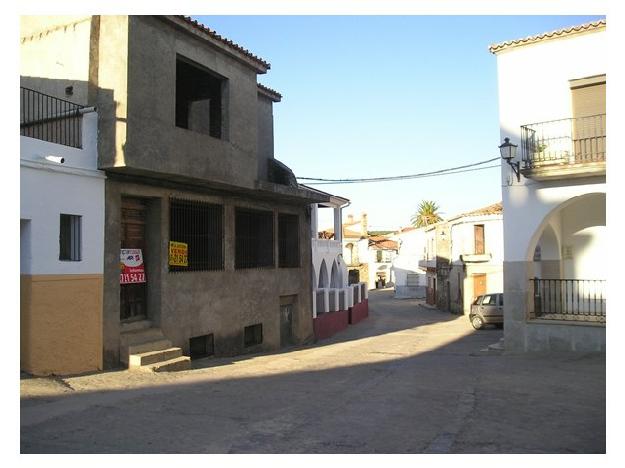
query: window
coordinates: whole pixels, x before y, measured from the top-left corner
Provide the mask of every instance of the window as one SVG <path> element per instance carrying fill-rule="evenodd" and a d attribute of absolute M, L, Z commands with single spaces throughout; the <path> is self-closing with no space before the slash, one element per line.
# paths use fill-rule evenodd
<path fill-rule="evenodd" d="M 60 214 L 59 260 L 64 261 L 81 261 L 81 216 L 77 215 Z"/>
<path fill-rule="evenodd" d="M 235 269 L 267 267 L 274 267 L 274 237 L 273 214 L 271 211 L 262 211 L 238 208 L 235 211 Z"/>
<path fill-rule="evenodd" d="M 223 206 L 190 200 L 170 199 L 170 241 L 187 243 L 188 266 L 169 266 L 169 271 L 193 271 L 224 270 L 223 241 Z"/>
<path fill-rule="evenodd" d="M 207 335 L 199 336 L 190 338 L 189 342 L 190 352 L 190 358 L 193 359 L 205 357 L 210 356 L 214 354 L 214 337 L 212 333 Z"/>
<path fill-rule="evenodd" d="M 257 324 L 249 326 L 244 328 L 244 345 L 246 348 L 252 346 L 262 344 L 263 339 L 262 330 L 262 324 Z"/>
<path fill-rule="evenodd" d="M 279 214 L 278 219 L 278 234 L 279 256 L 279 267 L 300 267 L 299 237 L 299 219 L 298 215 L 286 214 Z"/>
<path fill-rule="evenodd" d="M 209 135 L 220 139 L 224 137 L 224 99 L 227 80 L 220 76 L 207 70 L 200 65 L 179 56 L 176 62 L 176 126 Z"/>
<path fill-rule="evenodd" d="M 484 229 L 484 225 L 474 225 L 475 248 L 475 254 L 485 254 Z"/>

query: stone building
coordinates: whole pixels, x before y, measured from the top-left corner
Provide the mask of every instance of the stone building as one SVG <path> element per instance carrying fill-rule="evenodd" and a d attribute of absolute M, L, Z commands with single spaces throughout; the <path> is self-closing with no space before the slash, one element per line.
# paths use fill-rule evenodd
<path fill-rule="evenodd" d="M 61 96 L 71 95 L 76 103 L 98 109 L 98 168 L 106 173 L 103 279 L 102 340 L 102 367 L 109 368 L 128 363 L 130 354 L 163 351 L 176 348 L 194 357 L 273 350 L 282 346 L 312 340 L 310 204 L 327 200 L 316 193 L 298 185 L 291 170 L 273 157 L 273 105 L 281 100 L 280 94 L 258 83 L 256 77 L 269 71 L 270 64 L 197 22 L 182 16 L 68 16 L 62 17 L 23 17 L 21 27 L 22 85 Z M 121 252 L 138 252 L 142 259 L 141 274 L 131 277 L 120 274 Z M 181 357 L 171 359 L 174 366 L 183 361 Z M 154 359 L 170 361 L 166 353 Z"/>

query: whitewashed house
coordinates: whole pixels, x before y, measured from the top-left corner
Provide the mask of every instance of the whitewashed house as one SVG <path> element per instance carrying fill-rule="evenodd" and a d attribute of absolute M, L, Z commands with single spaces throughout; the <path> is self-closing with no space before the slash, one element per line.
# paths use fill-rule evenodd
<path fill-rule="evenodd" d="M 447 221 L 450 238 L 451 266 L 448 279 L 449 287 L 449 310 L 460 315 L 469 315 L 471 304 L 476 297 L 488 293 L 501 293 L 503 289 L 503 224 L 502 203 L 497 203 L 492 205 L 453 217 Z"/>
<path fill-rule="evenodd" d="M 312 293 L 313 327 L 315 338 L 322 339 L 327 338 L 346 328 L 350 324 L 356 323 L 368 315 L 368 303 L 366 285 L 360 282 L 350 283 L 348 275 L 348 266 L 343 258 L 344 248 L 342 222 L 342 209 L 349 204 L 350 200 L 316 190 L 315 191 L 326 196 L 329 201 L 311 205 L 311 219 L 313 288 Z M 334 229 L 319 233 L 319 209 L 333 209 Z"/>
<path fill-rule="evenodd" d="M 606 230 L 606 86 L 607 52 L 606 21 L 602 20 L 521 39 L 492 45 L 489 49 L 497 57 L 501 140 L 509 137 L 509 143 L 518 147 L 509 164 L 502 160 L 501 174 L 504 221 L 504 326 L 505 347 L 509 351 L 535 351 L 558 350 L 591 351 L 605 350 L 606 289 L 605 260 L 608 256 Z"/>
<path fill-rule="evenodd" d="M 395 298 L 424 298 L 426 291 L 426 270 L 419 267 L 419 259 L 422 257 L 425 246 L 425 232 L 423 228 L 406 227 L 398 231 L 395 235 L 398 245 L 398 254 L 392 261 L 392 270 L 395 280 Z"/>
<path fill-rule="evenodd" d="M 20 117 L 20 299 L 20 368 L 37 375 L 78 373 L 103 369 L 102 344 L 103 267 L 104 257 L 104 211 L 105 175 L 97 169 L 97 114 L 93 109 L 22 87 Z"/>

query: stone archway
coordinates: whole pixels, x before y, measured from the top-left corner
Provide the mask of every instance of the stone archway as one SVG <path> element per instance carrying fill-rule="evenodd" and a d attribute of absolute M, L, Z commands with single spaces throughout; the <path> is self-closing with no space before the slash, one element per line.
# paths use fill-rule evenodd
<path fill-rule="evenodd" d="M 318 288 L 327 288 L 329 287 L 329 283 L 327 267 L 326 263 L 324 258 L 321 264 L 319 274 Z"/>

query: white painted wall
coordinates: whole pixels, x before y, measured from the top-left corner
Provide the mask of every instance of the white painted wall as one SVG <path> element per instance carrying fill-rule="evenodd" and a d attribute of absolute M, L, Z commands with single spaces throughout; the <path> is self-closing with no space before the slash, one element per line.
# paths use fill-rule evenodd
<path fill-rule="evenodd" d="M 605 31 L 586 33 L 505 50 L 497 54 L 500 123 L 501 141 L 508 136 L 512 143 L 519 145 L 517 160 L 521 159 L 520 146 L 520 126 L 527 124 L 572 117 L 572 106 L 569 80 L 604 74 L 607 70 L 607 39 Z M 534 249 L 529 247 L 536 242 L 547 216 L 566 201 L 588 193 L 606 193 L 605 178 L 597 177 L 590 179 L 562 179 L 551 182 L 537 182 L 523 178 L 518 183 L 508 164 L 502 163 L 501 175 L 504 212 L 504 248 L 506 261 L 531 261 Z"/>
<path fill-rule="evenodd" d="M 491 255 L 490 263 L 502 264 L 504 255 L 503 248 L 503 215 L 489 215 L 487 216 L 478 216 L 462 218 L 452 222 L 450 227 L 451 235 L 451 258 L 452 262 L 460 261 L 460 255 L 473 254 L 475 250 L 475 244 L 474 225 L 484 224 L 485 253 Z"/>
<path fill-rule="evenodd" d="M 409 273 L 418 274 L 418 285 L 422 286 L 426 285 L 425 271 L 419 267 L 419 260 L 422 258 L 425 247 L 426 237 L 424 230 L 422 228 L 396 234 L 399 247 L 398 255 L 394 259 L 392 265 L 395 277 L 395 282 L 396 286 L 407 286 L 407 276 Z"/>
<path fill-rule="evenodd" d="M 103 273 L 104 239 L 104 187 L 105 177 L 103 172 L 96 170 L 97 164 L 96 139 L 97 131 L 97 114 L 91 113 L 83 117 L 83 150 L 20 136 L 20 168 L 21 268 L 21 274 L 99 274 Z M 59 261 L 60 213 L 82 216 L 82 261 Z M 49 154 L 65 157 L 65 163 L 61 165 L 45 161 L 41 156 Z"/>

